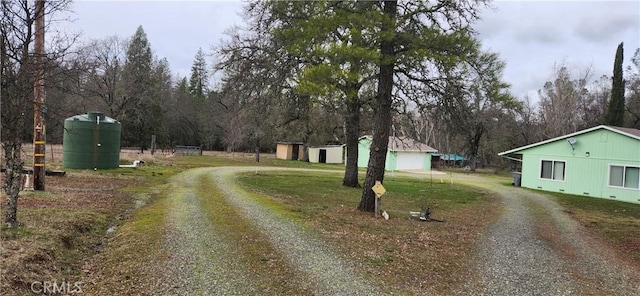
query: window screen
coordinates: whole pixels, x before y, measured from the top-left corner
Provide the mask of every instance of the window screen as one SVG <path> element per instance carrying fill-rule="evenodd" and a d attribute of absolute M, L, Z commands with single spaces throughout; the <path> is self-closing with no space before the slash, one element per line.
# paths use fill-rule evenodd
<path fill-rule="evenodd" d="M 609 185 L 612 186 L 617 186 L 622 187 L 623 183 L 624 167 L 620 166 L 610 166 Z"/>
<path fill-rule="evenodd" d="M 551 179 L 552 177 L 552 172 L 553 166 L 552 161 L 542 161 L 541 176 L 541 178 L 547 179 Z"/>
<path fill-rule="evenodd" d="M 630 167 L 611 165 L 609 173 L 609 184 L 610 186 L 630 188 L 636 189 L 640 189 L 640 167 Z"/>
<path fill-rule="evenodd" d="M 556 161 L 554 162 L 553 179 L 556 180 L 564 180 L 565 167 L 565 163 L 563 162 Z"/>
<path fill-rule="evenodd" d="M 640 188 L 640 168 L 636 167 L 626 167 L 625 170 L 624 187 L 637 189 Z"/>
<path fill-rule="evenodd" d="M 540 177 L 544 179 L 548 179 L 564 181 L 565 177 L 565 162 L 561 161 L 556 161 L 542 160 Z"/>

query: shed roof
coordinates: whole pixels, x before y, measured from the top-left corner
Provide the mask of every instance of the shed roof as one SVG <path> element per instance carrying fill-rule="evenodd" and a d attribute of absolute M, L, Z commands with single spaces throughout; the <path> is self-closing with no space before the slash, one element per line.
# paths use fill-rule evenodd
<path fill-rule="evenodd" d="M 331 145 L 326 145 L 312 146 L 309 148 L 340 148 L 346 146 L 346 144 L 335 145 L 333 144 Z"/>
<path fill-rule="evenodd" d="M 614 126 L 599 125 L 599 126 L 594 127 L 554 138 L 539 142 L 517 148 L 503 152 L 502 152 L 497 155 L 502 156 L 515 153 L 524 150 L 556 141 L 566 139 L 575 136 L 588 133 L 597 130 L 603 129 L 635 139 L 640 141 L 640 130 L 631 128 L 614 127 Z"/>

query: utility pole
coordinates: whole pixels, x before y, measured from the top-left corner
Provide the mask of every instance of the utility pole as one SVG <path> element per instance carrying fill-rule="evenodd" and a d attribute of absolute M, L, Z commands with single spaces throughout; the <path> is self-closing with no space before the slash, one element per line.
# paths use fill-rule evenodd
<path fill-rule="evenodd" d="M 35 46 L 34 63 L 35 67 L 34 100 L 34 143 L 33 174 L 34 190 L 45 191 L 45 152 L 46 136 L 44 116 L 43 111 L 45 107 L 44 64 L 45 48 L 44 50 L 45 24 L 44 20 L 45 10 L 45 0 L 35 0 Z"/>

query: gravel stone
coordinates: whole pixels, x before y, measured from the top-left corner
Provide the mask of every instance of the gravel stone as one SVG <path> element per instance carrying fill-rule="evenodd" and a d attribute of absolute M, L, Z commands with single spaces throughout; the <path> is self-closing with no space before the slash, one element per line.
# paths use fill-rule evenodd
<path fill-rule="evenodd" d="M 236 258 L 235 252 L 236 246 L 216 235 L 218 231 L 209 221 L 204 210 L 200 207 L 199 202 L 193 189 L 197 186 L 198 175 L 191 171 L 187 171 L 178 175 L 173 179 L 169 195 L 172 201 L 167 224 L 167 234 L 165 238 L 164 247 L 169 254 L 169 258 L 156 287 L 156 295 L 245 295 L 258 292 L 247 278 L 242 265 Z"/>
<path fill-rule="evenodd" d="M 249 196 L 235 184 L 234 176 L 242 172 L 262 170 L 275 170 L 271 168 L 238 167 L 226 168 L 202 168 L 186 171 L 173 178 L 170 195 L 172 202 L 167 223 L 167 233 L 164 247 L 170 255 L 156 286 L 157 290 L 154 294 L 171 295 L 233 295 L 262 294 L 260 290 L 251 284 L 250 267 L 244 266 L 238 259 L 234 251 L 238 247 L 216 236 L 217 231 L 207 218 L 206 214 L 200 206 L 194 189 L 200 176 L 207 174 L 229 201 L 233 205 L 250 221 L 270 238 L 271 243 L 284 255 L 290 265 L 300 272 L 298 282 L 313 291 L 313 295 L 377 295 L 381 293 L 372 284 L 359 276 L 357 271 L 343 258 L 320 240 L 289 219 L 271 211 Z"/>
<path fill-rule="evenodd" d="M 487 178 L 468 176 L 458 176 L 459 181 L 497 193 L 506 207 L 504 214 L 488 231 L 481 242 L 475 261 L 476 265 L 469 275 L 469 281 L 455 294 L 464 295 L 582 295 L 586 294 L 611 295 L 640 295 L 640 275 L 638 270 L 633 268 L 629 264 L 610 255 L 614 253 L 606 246 L 587 235 L 585 229 L 563 211 L 562 207 L 546 195 L 521 188 L 506 187 Z M 549 216 L 560 233 L 560 238 L 577 256 L 568 258 L 559 251 L 549 246 L 547 241 L 538 238 L 535 232 L 535 219 L 533 213 L 533 207 L 543 208 L 542 214 Z"/>

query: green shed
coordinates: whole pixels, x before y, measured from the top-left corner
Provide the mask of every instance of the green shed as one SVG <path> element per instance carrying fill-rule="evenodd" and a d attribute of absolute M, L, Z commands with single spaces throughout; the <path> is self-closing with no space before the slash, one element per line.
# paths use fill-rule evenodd
<path fill-rule="evenodd" d="M 521 186 L 534 189 L 618 200 L 633 203 L 640 203 L 640 130 L 634 129 L 600 125 L 595 127 L 500 153 L 500 156 L 521 161 L 522 165 Z"/>
<path fill-rule="evenodd" d="M 385 170 L 389 171 L 400 170 L 422 170 L 426 171 L 431 169 L 431 162 L 432 154 L 437 152 L 437 150 L 427 145 L 405 137 L 389 137 L 388 147 L 385 164 Z M 367 167 L 369 161 L 372 136 L 364 136 L 359 138 L 358 163 L 358 167 Z"/>
<path fill-rule="evenodd" d="M 66 119 L 64 123 L 63 144 L 63 167 L 67 168 L 84 169 L 102 169 L 115 168 L 119 167 L 121 124 L 117 121 L 99 112 L 90 112 L 86 114 L 73 116 Z"/>

